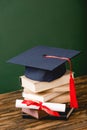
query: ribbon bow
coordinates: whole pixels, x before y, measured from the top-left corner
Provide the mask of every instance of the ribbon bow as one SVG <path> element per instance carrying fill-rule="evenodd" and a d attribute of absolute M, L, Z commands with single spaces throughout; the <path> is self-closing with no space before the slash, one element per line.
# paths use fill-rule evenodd
<path fill-rule="evenodd" d="M 22 103 L 27 105 L 28 106 L 32 105 L 39 106 L 39 110 L 43 110 L 44 111 L 50 115 L 54 116 L 58 116 L 56 117 L 60 116 L 58 112 L 53 111 L 49 108 L 46 106 L 41 103 L 43 102 L 37 102 L 30 100 L 23 100 L 23 102 Z"/>

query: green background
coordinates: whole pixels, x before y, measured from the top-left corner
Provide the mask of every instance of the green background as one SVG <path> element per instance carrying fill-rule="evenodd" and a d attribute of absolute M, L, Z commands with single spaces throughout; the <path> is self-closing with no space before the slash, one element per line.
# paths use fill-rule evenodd
<path fill-rule="evenodd" d="M 75 72 L 75 76 L 87 75 L 87 65 L 86 38 L 86 12 L 85 1 L 79 0 L 0 0 L 0 93 L 8 92 L 16 90 L 21 88 L 20 84 L 19 83 L 19 76 L 24 74 L 24 67 L 17 65 L 6 63 L 7 60 L 26 50 L 38 45 L 46 45 L 56 47 L 71 49 L 75 49 L 81 51 L 81 53 L 79 56 L 72 60 L 73 62 L 73 69 Z"/>

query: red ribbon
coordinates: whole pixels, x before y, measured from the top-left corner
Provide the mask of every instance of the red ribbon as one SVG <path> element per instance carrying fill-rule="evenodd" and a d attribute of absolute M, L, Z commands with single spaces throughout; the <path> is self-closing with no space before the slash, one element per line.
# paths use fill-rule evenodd
<path fill-rule="evenodd" d="M 49 108 L 46 106 L 41 103 L 43 102 L 37 102 L 30 100 L 23 100 L 22 103 L 27 105 L 28 106 L 32 105 L 39 106 L 39 110 L 43 110 L 50 115 L 54 116 L 58 116 L 56 117 L 60 116 L 58 112 L 53 111 Z"/>
<path fill-rule="evenodd" d="M 69 79 L 70 87 L 70 107 L 77 108 L 78 108 L 78 102 L 76 96 L 76 92 L 75 87 L 74 78 L 72 76 L 72 67 L 71 60 L 69 58 L 56 56 L 46 55 L 43 56 L 46 58 L 53 58 L 57 59 L 64 60 L 68 61 L 70 68 L 70 81 Z"/>

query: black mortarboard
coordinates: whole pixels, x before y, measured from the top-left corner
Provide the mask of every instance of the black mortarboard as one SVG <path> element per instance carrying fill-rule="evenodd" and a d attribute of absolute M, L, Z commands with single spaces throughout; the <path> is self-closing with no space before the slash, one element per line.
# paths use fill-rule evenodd
<path fill-rule="evenodd" d="M 65 58 L 64 60 L 56 59 L 50 58 L 52 59 L 46 58 L 44 57 L 47 55 L 53 55 L 61 57 L 65 57 L 70 59 L 77 55 L 78 53 L 79 55 L 79 51 L 74 50 L 70 50 L 66 49 L 56 48 L 45 46 L 37 46 L 24 52 L 15 57 L 11 58 L 13 59 L 8 60 L 8 62 L 21 65 L 25 66 L 25 76 L 33 80 L 44 81 L 51 81 L 62 76 L 66 71 L 65 62 L 66 62 Z"/>

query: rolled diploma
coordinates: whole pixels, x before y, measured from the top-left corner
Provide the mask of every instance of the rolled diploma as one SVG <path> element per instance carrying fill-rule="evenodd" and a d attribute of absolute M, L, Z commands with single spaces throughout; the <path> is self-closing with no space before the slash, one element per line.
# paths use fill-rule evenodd
<path fill-rule="evenodd" d="M 65 112 L 66 108 L 66 104 L 54 103 L 46 102 L 41 104 L 43 105 L 54 111 L 63 112 Z M 15 106 L 18 108 L 23 108 L 36 109 L 38 110 L 39 108 L 39 106 L 32 105 L 28 106 L 27 105 L 22 103 L 23 100 L 21 100 L 17 99 L 16 102 Z"/>

